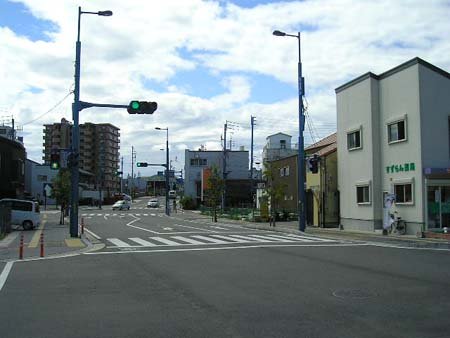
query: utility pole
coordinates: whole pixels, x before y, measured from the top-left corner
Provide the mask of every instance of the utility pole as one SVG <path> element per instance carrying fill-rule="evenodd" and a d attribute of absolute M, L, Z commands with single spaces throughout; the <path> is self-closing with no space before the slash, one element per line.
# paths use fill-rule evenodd
<path fill-rule="evenodd" d="M 227 174 L 226 167 L 226 163 L 227 151 L 226 147 L 227 143 L 226 139 L 227 127 L 227 121 L 224 125 L 224 129 L 223 148 L 223 175 L 224 185 L 222 197 L 222 208 L 223 212 L 225 208 L 226 190 L 226 178 Z"/>
<path fill-rule="evenodd" d="M 120 191 L 122 195 L 123 193 L 123 170 L 124 172 L 123 163 L 123 155 L 121 158 L 121 171 L 120 186 Z"/>
<path fill-rule="evenodd" d="M 131 177 L 131 185 L 129 182 L 130 190 L 130 194 L 133 200 L 134 198 L 134 161 L 136 158 L 136 152 L 134 150 L 134 146 L 132 146 L 132 160 Z"/>
<path fill-rule="evenodd" d="M 253 159 L 254 139 L 254 133 L 255 117 L 253 116 L 251 116 L 251 148 L 250 171 L 250 187 L 252 202 L 252 210 L 254 210 L 254 201 L 254 184 L 253 165 Z"/>

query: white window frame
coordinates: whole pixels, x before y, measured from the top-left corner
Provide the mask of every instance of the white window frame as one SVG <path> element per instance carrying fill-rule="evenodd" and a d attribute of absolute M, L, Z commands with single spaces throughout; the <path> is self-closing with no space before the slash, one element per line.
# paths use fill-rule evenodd
<path fill-rule="evenodd" d="M 356 203 L 359 205 L 371 205 L 372 201 L 371 195 L 372 191 L 371 187 L 371 183 L 370 181 L 368 182 L 357 182 L 355 186 L 356 199 Z M 358 202 L 358 188 L 363 188 L 366 187 L 368 188 L 368 201 L 360 202 Z"/>
<path fill-rule="evenodd" d="M 396 196 L 396 205 L 414 205 L 415 198 L 415 194 L 414 190 L 415 190 L 414 178 L 409 178 L 411 179 L 401 179 L 393 180 L 392 183 L 392 190 L 395 195 L 396 190 L 395 189 L 396 186 L 405 185 L 411 185 L 411 201 L 407 202 L 399 202 Z"/>
<path fill-rule="evenodd" d="M 395 144 L 403 142 L 406 142 L 408 139 L 408 134 L 407 130 L 408 130 L 407 116 L 406 114 L 401 117 L 398 117 L 394 119 L 388 120 L 386 123 L 387 136 L 387 140 L 388 144 Z M 405 138 L 403 139 L 394 140 L 390 140 L 390 134 L 389 130 L 390 126 L 395 125 L 393 124 L 398 124 L 399 122 L 403 122 L 404 124 L 404 134 Z"/>
<path fill-rule="evenodd" d="M 286 166 L 285 169 L 285 176 L 289 176 L 290 175 L 289 172 L 290 167 L 288 166 Z"/>
<path fill-rule="evenodd" d="M 279 174 L 281 178 L 282 177 L 284 176 L 284 168 L 280 168 L 279 170 Z"/>
<path fill-rule="evenodd" d="M 349 130 L 346 132 L 346 136 L 347 150 L 350 151 L 358 150 L 363 148 L 363 141 L 362 126 L 358 126 L 360 127 Z M 359 132 L 359 139 L 360 143 L 358 147 L 356 147 L 350 148 L 349 143 L 349 135 L 356 133 Z"/>

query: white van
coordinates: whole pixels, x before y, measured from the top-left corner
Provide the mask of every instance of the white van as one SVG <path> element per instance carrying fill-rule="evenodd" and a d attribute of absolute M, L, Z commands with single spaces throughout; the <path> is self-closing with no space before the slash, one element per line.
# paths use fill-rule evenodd
<path fill-rule="evenodd" d="M 40 219 L 40 212 L 39 205 L 36 201 L 13 199 L 0 199 L 0 205 L 12 208 L 11 209 L 11 225 L 21 225 L 24 230 L 30 230 L 39 226 L 41 222 Z"/>

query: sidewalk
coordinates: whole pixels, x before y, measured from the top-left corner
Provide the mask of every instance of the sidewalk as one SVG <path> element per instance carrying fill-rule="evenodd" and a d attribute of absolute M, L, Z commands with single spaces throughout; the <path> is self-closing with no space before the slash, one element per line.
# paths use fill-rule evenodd
<path fill-rule="evenodd" d="M 10 233 L 2 240 L 0 240 L 0 261 L 6 261 L 19 260 L 20 241 L 22 234 L 24 243 L 23 248 L 23 260 L 30 259 L 39 258 L 41 253 L 41 244 L 40 242 L 41 234 L 43 234 L 44 258 L 71 254 L 82 251 L 88 250 L 93 245 L 83 235 L 81 239 L 70 237 L 68 217 L 64 225 L 59 224 L 60 213 L 53 211 L 41 211 L 41 224 L 39 228 L 31 231 L 24 231 L 19 227 L 13 226 L 13 229 L 18 228 Z"/>
<path fill-rule="evenodd" d="M 356 241 L 380 243 L 396 246 L 404 246 L 418 248 L 427 248 L 450 249 L 450 241 L 441 239 L 421 238 L 411 235 L 383 235 L 380 233 L 372 233 L 359 231 L 341 230 L 337 228 L 322 228 L 311 226 L 307 226 L 305 233 L 301 233 L 298 229 L 298 221 L 281 221 L 277 222 L 275 227 L 271 227 L 268 222 L 254 222 L 238 220 L 234 220 L 226 218 L 219 218 L 217 222 L 235 223 L 247 228 L 270 231 L 285 232 L 296 234 L 309 235 L 333 239 L 350 240 Z M 211 220 L 211 216 L 203 215 L 198 211 L 183 210 L 184 214 L 188 217 L 199 219 L 206 219 Z"/>

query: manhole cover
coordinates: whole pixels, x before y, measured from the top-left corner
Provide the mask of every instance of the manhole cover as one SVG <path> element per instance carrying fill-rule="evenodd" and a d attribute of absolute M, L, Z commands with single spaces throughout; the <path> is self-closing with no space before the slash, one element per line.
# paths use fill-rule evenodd
<path fill-rule="evenodd" d="M 362 289 L 341 289 L 333 292 L 333 296 L 340 298 L 361 299 L 369 298 L 372 297 L 376 296 L 376 293 L 370 290 Z"/>

